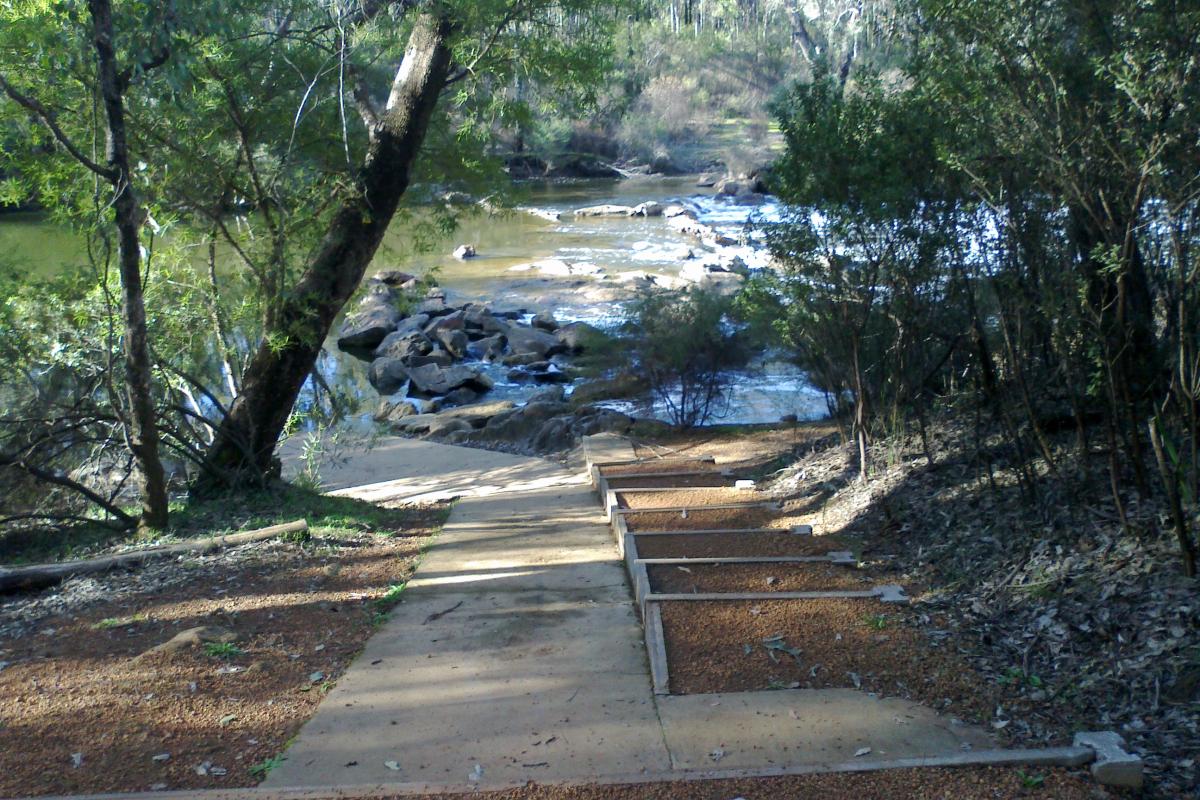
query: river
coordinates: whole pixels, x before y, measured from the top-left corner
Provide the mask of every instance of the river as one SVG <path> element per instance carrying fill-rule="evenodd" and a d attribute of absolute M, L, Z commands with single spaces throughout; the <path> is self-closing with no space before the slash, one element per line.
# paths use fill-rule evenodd
<path fill-rule="evenodd" d="M 668 227 L 663 218 L 575 218 L 568 212 L 586 206 L 605 204 L 635 205 L 647 201 L 686 201 L 705 222 L 732 236 L 740 234 L 752 213 L 769 220 L 778 216 L 779 208 L 770 203 L 757 206 L 740 205 L 696 186 L 693 178 L 634 178 L 530 184 L 522 187 L 518 206 L 564 213 L 558 222 L 519 210 L 498 215 L 479 214 L 462 220 L 457 230 L 427 254 L 413 254 L 406 244 L 404 224 L 397 220 L 375 260 L 372 269 L 400 269 L 421 274 L 434 267 L 450 301 L 484 300 L 496 308 L 551 309 L 560 321 L 583 320 L 604 328 L 620 322 L 621 303 L 597 296 L 595 281 L 556 279 L 512 268 L 542 259 L 587 262 L 602 268 L 616 284 L 625 273 L 638 271 L 669 276 L 679 273 L 682 251 L 690 247 L 700 251 L 693 241 Z M 826 414 L 825 400 L 794 367 L 774 359 L 762 358 L 736 374 L 730 404 L 717 422 L 737 424 L 774 421 L 787 414 L 810 420 Z M 83 258 L 78 237 L 35 215 L 0 215 L 0 251 L 28 266 L 32 274 L 49 274 Z M 377 405 L 378 396 L 366 380 L 366 363 L 339 351 L 331 341 L 319 365 L 327 381 L 361 400 L 364 416 Z M 496 385 L 489 398 L 521 401 L 537 387 L 507 383 L 504 368 L 487 368 Z M 644 416 L 664 417 L 664 408 L 654 403 L 614 405 L 622 410 Z M 763 264 L 763 254 L 750 245 L 736 250 L 750 267 Z M 479 256 L 463 261 L 450 255 L 458 244 L 473 244 Z"/>

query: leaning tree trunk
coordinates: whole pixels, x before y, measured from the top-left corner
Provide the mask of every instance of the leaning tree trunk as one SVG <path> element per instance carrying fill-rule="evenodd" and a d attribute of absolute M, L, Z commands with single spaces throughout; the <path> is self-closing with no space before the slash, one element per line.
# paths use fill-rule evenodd
<path fill-rule="evenodd" d="M 159 445 L 141 272 L 140 230 L 142 213 L 130 177 L 124 98 L 125 80 L 117 68 L 111 2 L 107 0 L 89 0 L 89 9 L 93 22 L 93 43 L 96 51 L 99 82 L 106 120 L 106 154 L 114 196 L 112 204 L 118 236 L 118 258 L 121 283 L 124 326 L 125 381 L 129 407 L 127 425 L 129 444 L 137 465 L 142 497 L 141 527 L 164 528 L 168 520 L 168 503 L 164 471 L 159 454 Z"/>
<path fill-rule="evenodd" d="M 357 195 L 343 202 L 296 286 L 289 292 L 243 373 L 242 389 L 219 428 L 206 456 L 205 472 L 195 488 L 201 492 L 222 484 L 248 480 L 258 482 L 271 472 L 275 447 L 297 398 L 314 365 L 335 318 L 357 288 L 384 235 L 411 178 L 413 166 L 450 69 L 450 22 L 442 15 L 425 14 L 418 18 L 408 42 L 403 60 L 393 80 L 387 105 L 371 127 L 368 150 L 359 172 Z"/>

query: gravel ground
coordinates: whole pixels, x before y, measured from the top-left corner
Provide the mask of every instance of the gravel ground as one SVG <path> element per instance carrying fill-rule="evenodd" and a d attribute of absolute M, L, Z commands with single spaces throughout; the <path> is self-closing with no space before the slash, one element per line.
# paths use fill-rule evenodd
<path fill-rule="evenodd" d="M 387 592 L 407 580 L 433 530 L 415 523 L 408 536 L 378 536 L 368 533 L 305 544 L 273 542 L 231 549 L 211 557 L 165 562 L 132 574 L 110 574 L 36 596 L 6 600 L 0 607 L 5 633 L 0 646 L 0 796 L 250 786 L 262 779 L 255 767 L 276 756 L 313 711 L 375 629 L 396 593 Z M 229 645 L 197 645 L 170 652 L 150 652 L 180 631 L 207 625 L 237 636 Z"/>
<path fill-rule="evenodd" d="M 742 503 L 769 502 L 769 497 L 757 492 L 722 487 L 689 489 L 681 491 L 649 491 L 617 492 L 617 501 L 621 508 L 697 507 L 709 505 Z"/>
<path fill-rule="evenodd" d="M 727 477 L 717 472 L 710 472 L 703 474 L 658 477 L 652 476 L 620 478 L 613 478 L 607 479 L 608 487 L 615 490 L 633 488 L 675 488 L 730 487 L 737 478 Z"/>
<path fill-rule="evenodd" d="M 651 589 L 655 593 L 764 592 L 775 591 L 786 592 L 868 589 L 875 584 L 866 574 L 850 566 L 816 563 L 770 563 L 758 564 L 646 565 Z"/>
<path fill-rule="evenodd" d="M 955 769 L 892 770 L 887 772 L 831 774 L 774 778 L 699 781 L 603 786 L 560 787 L 532 785 L 511 791 L 471 793 L 473 800 L 733 800 L 738 797 L 747 800 L 1013 800 L 1017 798 L 1040 798 L 1044 800 L 1096 800 L 1115 796 L 1104 791 L 1088 778 L 1062 769 L 961 768 Z M 438 795 L 428 800 L 454 800 L 468 795 Z"/>
<path fill-rule="evenodd" d="M 735 509 L 691 510 L 684 512 L 647 512 L 624 515 L 630 531 L 733 529 L 750 529 L 770 527 L 786 527 L 776 524 L 779 512 L 767 508 L 745 508 Z"/>
<path fill-rule="evenodd" d="M 719 474 L 723 467 L 711 461 L 703 460 L 701 455 L 694 458 L 681 458 L 660 459 L 642 463 L 624 464 L 599 467 L 601 474 L 607 476 L 611 475 L 654 474 L 676 471 L 711 471 Z"/>
<path fill-rule="evenodd" d="M 947 647 L 932 647 L 920 631 L 908 623 L 908 610 L 868 599 L 780 600 L 760 601 L 680 601 L 661 604 L 672 693 L 687 694 L 783 688 L 859 688 L 889 696 L 906 697 L 971 719 L 990 718 L 994 707 L 992 685 Z"/>
<path fill-rule="evenodd" d="M 779 533 L 738 533 L 671 535 L 639 535 L 636 540 L 639 558 L 718 558 L 760 556 L 797 556 L 820 555 L 830 552 L 845 549 L 842 543 L 832 537 L 803 536 L 783 532 Z"/>

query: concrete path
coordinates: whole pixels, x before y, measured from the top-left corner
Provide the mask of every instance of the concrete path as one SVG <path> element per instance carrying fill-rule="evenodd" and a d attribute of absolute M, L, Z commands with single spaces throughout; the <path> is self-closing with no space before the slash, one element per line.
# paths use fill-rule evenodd
<path fill-rule="evenodd" d="M 587 479 L 545 460 L 404 440 L 390 441 L 326 475 L 333 487 L 359 486 L 344 493 L 371 499 L 411 499 L 441 492 L 468 495 L 456 504 L 446 528 L 429 551 L 389 622 L 377 633 L 306 726 L 281 767 L 271 773 L 265 785 L 275 787 L 407 782 L 488 786 L 529 779 L 541 781 L 669 770 L 670 762 L 651 693 L 642 638 L 622 568 Z"/>
<path fill-rule="evenodd" d="M 369 450 L 322 470 L 330 492 L 378 501 L 411 501 L 453 496 L 462 497 L 405 591 L 404 600 L 335 687 L 264 785 L 276 788 L 410 783 L 485 788 L 529 781 L 576 781 L 615 776 L 668 776 L 674 771 L 805 769 L 859 761 L 865 747 L 875 759 L 953 757 L 994 746 L 990 736 L 905 700 L 876 698 L 853 690 L 792 690 L 653 697 L 643 639 L 626 578 L 599 503 L 582 469 L 570 471 L 546 460 L 388 437 Z M 625 457 L 619 442 L 605 442 L 605 456 Z"/>

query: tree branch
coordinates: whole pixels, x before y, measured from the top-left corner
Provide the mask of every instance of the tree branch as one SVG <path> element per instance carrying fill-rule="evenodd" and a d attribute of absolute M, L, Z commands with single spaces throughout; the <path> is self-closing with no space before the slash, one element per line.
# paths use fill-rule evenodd
<path fill-rule="evenodd" d="M 27 110 L 49 129 L 56 140 L 67 150 L 69 154 L 88 169 L 107 180 L 114 181 L 119 177 L 117 172 L 94 161 L 76 146 L 57 123 L 54 113 L 41 104 L 36 98 L 24 94 L 11 85 L 6 79 L 4 75 L 0 73 L 0 88 L 11 100 Z"/>

